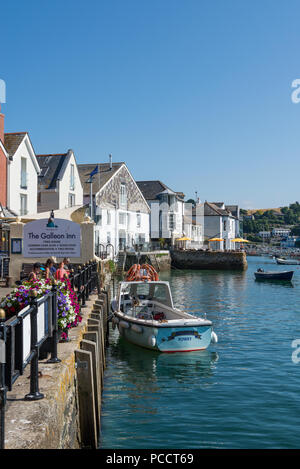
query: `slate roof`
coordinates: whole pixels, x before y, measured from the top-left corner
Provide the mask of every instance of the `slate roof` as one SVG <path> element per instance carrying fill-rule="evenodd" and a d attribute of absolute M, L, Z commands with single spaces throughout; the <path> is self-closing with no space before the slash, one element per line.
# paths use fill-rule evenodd
<path fill-rule="evenodd" d="M 38 179 L 39 186 L 43 186 L 47 189 L 54 189 L 56 186 L 56 182 L 62 168 L 67 159 L 69 153 L 63 153 L 59 154 L 54 154 L 36 155 L 39 165 L 41 169 L 41 172 Z"/>
<path fill-rule="evenodd" d="M 143 195 L 146 200 L 155 200 L 158 194 L 159 194 L 165 191 L 169 191 L 174 194 L 179 198 L 182 198 L 183 194 L 179 192 L 176 192 L 172 190 L 167 186 L 165 184 L 158 180 L 153 180 L 155 181 L 138 181 L 136 182 Z"/>
<path fill-rule="evenodd" d="M 110 163 L 99 163 L 98 165 L 100 168 L 100 178 L 99 173 L 95 174 L 93 178 L 92 190 L 93 194 L 96 194 L 110 179 L 121 167 L 121 166 L 126 164 L 123 162 L 112 163 L 112 168 L 110 168 Z M 80 178 L 83 189 L 83 194 L 85 195 L 90 194 L 90 183 L 87 183 L 90 173 L 94 170 L 98 163 L 94 163 L 92 164 L 78 164 L 77 166 L 79 173 Z"/>
<path fill-rule="evenodd" d="M 0 205 L 0 219 L 1 217 L 8 218 L 13 218 L 17 216 L 18 215 L 14 212 L 10 210 L 6 207 L 3 207 L 1 203 Z"/>
<path fill-rule="evenodd" d="M 28 132 L 18 132 L 14 133 L 5 133 L 4 136 L 4 145 L 7 152 L 10 157 L 14 155 L 21 143 L 27 133 Z"/>
<path fill-rule="evenodd" d="M 237 219 L 239 216 L 239 206 L 237 205 L 226 205 L 225 208 L 231 212 L 233 216 L 235 216 Z"/>
<path fill-rule="evenodd" d="M 210 203 L 206 201 L 204 205 L 204 215 L 207 216 L 218 216 L 216 215 L 223 216 L 233 216 L 233 214 L 227 209 L 222 209 L 217 205 L 214 203 Z"/>

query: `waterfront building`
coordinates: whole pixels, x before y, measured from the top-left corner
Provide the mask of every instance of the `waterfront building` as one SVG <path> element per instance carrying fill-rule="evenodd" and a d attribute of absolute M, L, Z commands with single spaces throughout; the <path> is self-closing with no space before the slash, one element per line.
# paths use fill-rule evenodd
<path fill-rule="evenodd" d="M 286 237 L 281 239 L 280 243 L 280 247 L 283 248 L 294 248 L 296 244 L 296 241 L 300 241 L 300 238 L 295 236 L 288 236 Z"/>
<path fill-rule="evenodd" d="M 217 202 L 211 203 L 206 201 L 204 204 L 204 236 L 206 240 L 214 238 L 219 238 L 223 241 L 215 241 L 215 248 L 221 250 L 225 249 L 228 250 L 235 249 L 235 243 L 231 240 L 239 236 L 240 230 L 239 207 L 236 205 L 225 206 L 224 202 Z"/>
<path fill-rule="evenodd" d="M 1 104 L 0 106 L 0 172 L 1 176 L 0 193 L 0 217 L 5 216 L 3 211 L 6 207 L 7 203 L 7 168 L 8 154 L 6 149 L 4 145 L 4 114 L 1 113 Z"/>
<path fill-rule="evenodd" d="M 262 238 L 265 239 L 270 239 L 271 237 L 271 232 L 269 231 L 259 231 L 258 235 Z"/>
<path fill-rule="evenodd" d="M 82 206 L 83 202 L 83 190 L 74 153 L 70 148 L 66 153 L 37 155 L 38 162 L 41 170 L 38 180 L 38 212 L 45 212 L 53 210 L 58 210 L 75 206 Z"/>
<path fill-rule="evenodd" d="M 161 239 L 167 246 L 174 246 L 176 239 L 182 237 L 184 232 L 184 194 L 181 192 L 176 192 L 171 189 L 162 182 L 158 180 L 154 180 L 150 181 L 137 181 L 137 184 L 151 208 L 150 231 L 150 237 L 152 241 L 157 242 Z"/>
<path fill-rule="evenodd" d="M 4 146 L 8 154 L 7 165 L 7 208 L 14 214 L 20 216 L 37 213 L 37 191 L 38 177 L 40 169 L 28 132 L 16 132 L 14 133 L 4 133 Z"/>
<path fill-rule="evenodd" d="M 203 248 L 204 238 L 204 233 L 203 226 L 195 217 L 188 215 L 190 214 L 185 214 L 183 218 L 184 220 L 184 229 L 183 236 L 190 238 L 190 241 L 186 241 L 185 247 L 188 249 L 199 249 Z"/>
<path fill-rule="evenodd" d="M 0 112 L 0 172 L 1 176 L 0 193 L 0 217 L 7 217 L 7 218 L 26 215 L 28 213 L 35 214 L 37 211 L 37 180 L 40 170 L 34 150 L 31 141 L 27 132 L 4 133 L 4 115 Z"/>
<path fill-rule="evenodd" d="M 273 228 L 272 232 L 272 236 L 275 237 L 286 237 L 290 235 L 291 230 L 287 228 Z"/>
<path fill-rule="evenodd" d="M 129 250 L 134 250 L 137 245 L 141 246 L 149 242 L 150 209 L 139 187 L 135 181 L 128 168 L 124 162 L 113 163 L 110 159 L 110 163 L 88 164 L 78 164 L 79 173 L 83 189 L 83 202 L 86 208 L 86 213 L 91 214 L 95 224 L 95 233 L 96 253 L 99 254 L 107 248 L 110 253 L 116 254 L 120 251 Z"/>

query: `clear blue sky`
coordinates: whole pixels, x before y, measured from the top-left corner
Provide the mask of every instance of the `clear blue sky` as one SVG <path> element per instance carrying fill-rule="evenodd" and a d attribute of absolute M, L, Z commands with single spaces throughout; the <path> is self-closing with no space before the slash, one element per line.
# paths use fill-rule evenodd
<path fill-rule="evenodd" d="M 1 57 L 0 78 L 6 81 L 7 99 L 2 109 L 6 116 L 6 131 L 29 131 L 36 153 L 60 153 L 72 147 L 79 163 L 108 161 L 108 154 L 112 153 L 114 161 L 125 161 L 136 180 L 160 179 L 176 191 L 183 191 L 187 198 L 193 197 L 196 189 L 202 200 L 238 203 L 244 208 L 273 207 L 300 200 L 300 105 L 291 102 L 291 82 L 300 76 L 300 1 L 252 0 L 50 0 L 11 1 L 1 4 Z"/>

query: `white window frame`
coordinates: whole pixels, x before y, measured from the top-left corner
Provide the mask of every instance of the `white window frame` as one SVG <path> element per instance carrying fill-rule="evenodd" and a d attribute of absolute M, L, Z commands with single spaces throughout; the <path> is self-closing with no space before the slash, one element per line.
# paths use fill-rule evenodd
<path fill-rule="evenodd" d="M 168 216 L 169 220 L 168 220 L 169 222 L 169 230 L 172 231 L 176 229 L 176 214 L 174 213 L 169 213 L 169 218 Z"/>
<path fill-rule="evenodd" d="M 120 205 L 122 206 L 126 206 L 127 202 L 127 192 L 126 183 L 121 183 L 120 188 Z"/>
<path fill-rule="evenodd" d="M 24 189 L 27 189 L 27 158 L 23 157 L 21 157 L 21 176 L 20 187 Z"/>
<path fill-rule="evenodd" d="M 70 166 L 70 190 L 75 190 L 75 166 L 76 165 L 72 164 Z"/>
<path fill-rule="evenodd" d="M 20 194 L 20 215 L 22 216 L 27 214 L 28 212 L 28 199 L 27 194 Z M 23 202 L 21 201 L 25 201 L 25 205 Z"/>
<path fill-rule="evenodd" d="M 118 216 L 119 221 L 119 225 L 126 226 L 126 213 L 123 212 L 119 212 L 119 218 Z"/>

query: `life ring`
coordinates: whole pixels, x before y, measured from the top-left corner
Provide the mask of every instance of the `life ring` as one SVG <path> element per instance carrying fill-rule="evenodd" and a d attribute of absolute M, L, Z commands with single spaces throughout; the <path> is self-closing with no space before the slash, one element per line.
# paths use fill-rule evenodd
<path fill-rule="evenodd" d="M 158 274 L 152 265 L 148 265 L 148 267 L 151 273 L 152 277 L 154 281 L 158 281 L 159 279 Z"/>
<path fill-rule="evenodd" d="M 126 280 L 129 281 L 136 281 L 141 280 L 156 281 L 160 280 L 158 274 L 152 265 L 148 264 L 134 264 L 128 271 L 126 276 Z"/>
<path fill-rule="evenodd" d="M 126 280 L 131 281 L 134 279 L 137 269 L 137 264 L 134 264 L 129 270 L 127 274 Z"/>

